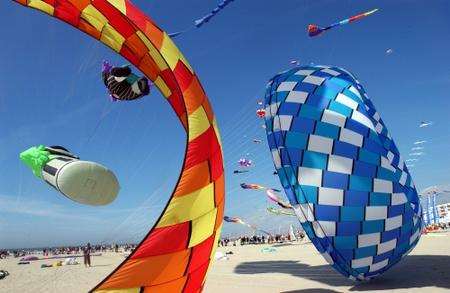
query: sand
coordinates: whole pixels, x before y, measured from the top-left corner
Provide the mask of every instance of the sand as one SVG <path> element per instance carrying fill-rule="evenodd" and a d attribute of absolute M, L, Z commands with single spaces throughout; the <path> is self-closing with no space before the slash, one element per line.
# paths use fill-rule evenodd
<path fill-rule="evenodd" d="M 396 292 L 450 292 L 450 233 L 439 233 L 435 234 L 424 235 L 413 252 L 400 263 L 381 277 L 373 281 L 357 284 L 346 279 L 329 267 L 310 243 L 303 243 L 229 247 L 217 248 L 222 252 L 232 251 L 233 255 L 227 260 L 216 261 L 209 273 L 205 289 L 207 293 L 236 292 L 340 292 L 362 291 L 371 292 L 377 291 Z M 0 260 L 0 269 L 9 271 L 11 275 L 0 281 L 0 292 L 68 292 L 86 292 L 90 289 L 117 266 L 124 258 L 123 254 L 108 253 L 93 258 L 91 268 L 86 268 L 82 265 L 66 266 L 41 269 L 40 264 L 54 261 L 36 261 L 28 265 L 21 266 L 17 265 L 17 259 Z M 277 251 L 269 253 L 260 252 L 263 247 L 274 247 Z"/>

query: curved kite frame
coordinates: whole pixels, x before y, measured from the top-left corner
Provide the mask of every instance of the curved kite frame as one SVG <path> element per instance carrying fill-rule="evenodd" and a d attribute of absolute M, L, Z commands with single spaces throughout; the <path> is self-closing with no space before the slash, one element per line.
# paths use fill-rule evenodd
<path fill-rule="evenodd" d="M 206 274 L 219 239 L 222 225 L 224 202 L 224 171 L 220 138 L 215 118 L 207 97 L 195 73 L 168 35 L 128 0 L 12 0 L 25 6 L 36 9 L 67 23 L 95 38 L 127 59 L 147 76 L 167 99 L 178 117 L 187 134 L 187 143 L 182 170 L 176 186 L 165 208 L 156 223 L 134 251 L 116 269 L 91 291 L 92 292 L 172 292 L 200 292 L 203 288 Z"/>

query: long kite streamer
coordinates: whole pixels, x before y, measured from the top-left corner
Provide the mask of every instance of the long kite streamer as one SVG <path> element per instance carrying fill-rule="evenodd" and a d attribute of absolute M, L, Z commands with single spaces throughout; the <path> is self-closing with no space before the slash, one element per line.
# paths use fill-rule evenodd
<path fill-rule="evenodd" d="M 321 27 L 315 24 L 309 24 L 308 27 L 308 35 L 311 37 L 317 36 L 321 34 L 330 29 L 350 23 L 359 20 L 368 16 L 379 10 L 377 9 L 373 9 L 373 10 L 353 16 L 349 18 L 340 21 L 332 24 L 326 27 Z"/>
<path fill-rule="evenodd" d="M 195 27 L 195 28 L 199 28 L 210 21 L 214 16 L 215 16 L 229 4 L 235 0 L 223 0 L 209 13 L 198 19 L 194 20 L 194 27 L 189 28 L 185 30 L 169 34 L 170 37 L 176 37 L 186 32 Z"/>

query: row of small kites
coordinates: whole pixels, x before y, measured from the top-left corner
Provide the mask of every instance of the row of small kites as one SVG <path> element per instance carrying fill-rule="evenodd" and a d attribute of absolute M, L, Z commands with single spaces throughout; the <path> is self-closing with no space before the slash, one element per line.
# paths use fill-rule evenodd
<path fill-rule="evenodd" d="M 362 19 L 373 14 L 380 9 L 374 9 L 369 11 L 358 14 L 333 23 L 327 26 L 320 26 L 316 24 L 309 24 L 307 28 L 307 32 L 309 37 L 314 37 L 319 36 L 326 32 L 330 30 Z M 179 31 L 169 34 L 171 38 L 177 37 L 193 29 L 197 29 L 208 23 L 212 19 L 218 15 L 218 14 L 235 0 L 223 0 L 213 9 L 207 14 L 199 18 L 194 20 L 192 25 L 183 30 Z M 388 49 L 387 54 L 392 53 L 392 51 L 388 52 L 388 51 L 393 49 Z"/>
<path fill-rule="evenodd" d="M 414 142 L 412 146 L 408 155 L 408 157 L 405 161 L 407 167 L 409 168 L 413 168 L 417 162 L 419 162 L 421 158 L 425 155 L 426 143 L 427 145 L 428 141 L 424 139 L 422 139 Z M 432 126 L 434 123 L 431 121 L 425 122 L 427 121 L 422 121 L 419 126 L 419 128 L 426 128 Z"/>
<path fill-rule="evenodd" d="M 282 191 L 280 190 L 266 187 L 258 184 L 248 183 L 241 183 L 240 185 L 243 189 L 264 191 L 268 199 L 275 204 L 279 206 L 277 207 L 271 206 L 267 207 L 267 212 L 279 216 L 291 216 L 295 217 L 296 216 L 294 212 L 293 208 L 291 204 L 281 199 L 278 193 Z M 270 236 L 270 233 L 260 229 L 255 226 L 248 223 L 238 217 L 233 217 L 225 216 L 224 219 L 226 222 L 239 224 L 250 228 L 255 231 L 260 231 Z"/>

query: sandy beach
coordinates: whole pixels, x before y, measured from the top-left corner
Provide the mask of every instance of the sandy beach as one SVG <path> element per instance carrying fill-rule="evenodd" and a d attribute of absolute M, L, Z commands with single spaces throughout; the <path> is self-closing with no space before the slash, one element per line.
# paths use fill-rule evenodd
<path fill-rule="evenodd" d="M 390 292 L 444 292 L 450 290 L 450 232 L 424 235 L 412 253 L 390 271 L 374 281 L 357 284 L 344 278 L 328 266 L 310 243 L 279 244 L 269 245 L 253 245 L 232 247 L 220 247 L 217 251 L 226 252 L 233 251 L 229 259 L 216 261 L 210 271 L 206 283 L 205 292 L 211 293 L 232 292 L 345 292 L 362 291 L 371 292 L 384 290 Z M 41 264 L 54 262 L 56 260 L 46 260 L 34 261 L 27 265 L 17 265 L 17 259 L 11 258 L 0 260 L 0 270 L 6 270 L 11 274 L 0 282 L 0 292 L 86 292 L 95 285 L 124 259 L 124 253 L 107 253 L 100 256 L 94 256 L 92 260 L 93 267 L 85 268 L 83 264 L 48 268 L 40 268 Z M 264 253 L 260 250 L 266 247 L 273 247 L 276 251 Z"/>

